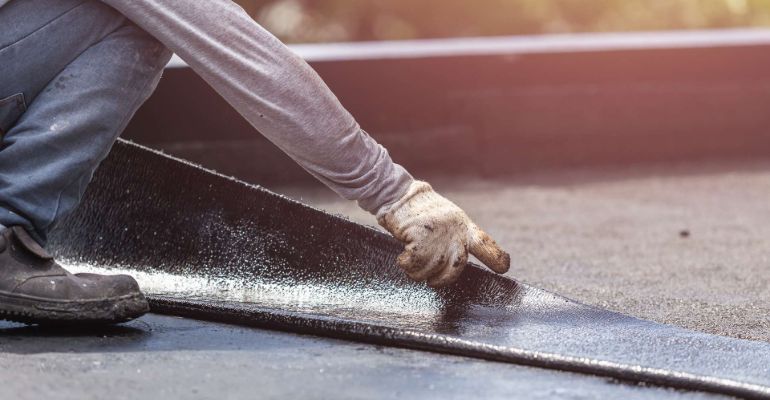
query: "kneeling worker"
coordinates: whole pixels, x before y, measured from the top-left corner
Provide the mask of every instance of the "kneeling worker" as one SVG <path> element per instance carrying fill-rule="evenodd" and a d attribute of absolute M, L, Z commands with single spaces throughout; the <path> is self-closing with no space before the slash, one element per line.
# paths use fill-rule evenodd
<path fill-rule="evenodd" d="M 93 174 L 137 109 L 152 94 L 171 55 L 174 51 L 261 133 L 335 192 L 377 216 L 378 222 L 406 246 L 397 263 L 413 279 L 437 287 L 453 283 L 465 266 L 470 252 L 498 274 L 509 270 L 510 257 L 457 206 L 434 191 L 428 183 L 413 179 L 405 169 L 393 162 L 385 149 L 364 132 L 311 67 L 255 22 L 238 5 L 229 0 L 0 0 L 0 231 L 0 318 L 29 323 L 84 322 L 114 323 L 130 320 L 148 311 L 148 305 L 133 277 L 68 273 L 44 249 L 47 235 L 58 221 L 76 208 Z"/>

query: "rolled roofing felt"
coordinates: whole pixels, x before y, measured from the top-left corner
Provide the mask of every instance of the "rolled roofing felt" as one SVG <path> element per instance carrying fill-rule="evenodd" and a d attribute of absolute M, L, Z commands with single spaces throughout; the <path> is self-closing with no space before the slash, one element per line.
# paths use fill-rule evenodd
<path fill-rule="evenodd" d="M 455 285 L 438 291 L 410 281 L 394 263 L 402 246 L 386 234 L 313 209 L 265 190 L 121 140 L 99 169 L 80 207 L 51 234 L 49 249 L 75 267 L 129 270 L 136 274 L 150 296 L 153 312 L 397 346 L 611 377 L 631 381 L 755 398 L 770 398 L 770 344 L 711 335 L 646 321 L 582 304 L 470 265 Z"/>

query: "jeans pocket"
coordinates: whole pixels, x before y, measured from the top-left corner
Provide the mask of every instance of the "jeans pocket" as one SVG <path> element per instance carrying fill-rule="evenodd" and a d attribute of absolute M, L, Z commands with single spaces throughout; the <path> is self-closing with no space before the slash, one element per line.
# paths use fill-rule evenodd
<path fill-rule="evenodd" d="M 0 99 L 0 138 L 6 133 L 26 110 L 26 105 L 23 93 L 19 93 L 2 99 Z"/>

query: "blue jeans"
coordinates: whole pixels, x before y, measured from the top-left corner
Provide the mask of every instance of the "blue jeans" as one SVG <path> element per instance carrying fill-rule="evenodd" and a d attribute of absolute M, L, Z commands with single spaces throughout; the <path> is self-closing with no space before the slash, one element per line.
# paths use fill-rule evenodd
<path fill-rule="evenodd" d="M 42 243 L 56 222 L 76 208 L 94 172 L 137 109 L 152 93 L 171 54 L 164 46 L 113 9 L 97 0 L 15 0 L 0 9 L 0 133 L 2 140 L 0 147 L 0 224 L 7 226 L 23 225 Z"/>

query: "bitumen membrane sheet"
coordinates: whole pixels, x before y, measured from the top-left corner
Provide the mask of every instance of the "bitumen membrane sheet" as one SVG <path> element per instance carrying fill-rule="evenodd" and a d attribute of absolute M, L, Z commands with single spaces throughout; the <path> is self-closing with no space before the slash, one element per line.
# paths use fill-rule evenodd
<path fill-rule="evenodd" d="M 101 167 L 78 212 L 59 227 L 49 245 L 62 258 L 85 269 L 100 267 L 136 271 L 151 296 L 155 312 L 362 341 L 589 374 L 674 387 L 756 398 L 770 396 L 770 344 L 711 335 L 646 321 L 584 305 L 471 265 L 454 287 L 436 291 L 407 280 L 393 262 L 401 247 L 384 234 L 301 205 L 264 190 L 202 170 L 136 146 L 120 142 Z"/>

